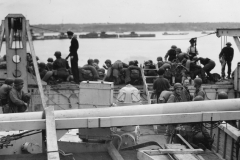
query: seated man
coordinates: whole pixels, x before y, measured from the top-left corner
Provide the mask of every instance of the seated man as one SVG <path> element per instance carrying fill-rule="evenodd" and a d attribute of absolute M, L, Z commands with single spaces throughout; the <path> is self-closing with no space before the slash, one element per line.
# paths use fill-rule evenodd
<path fill-rule="evenodd" d="M 97 70 L 101 69 L 99 67 L 99 60 L 98 59 L 94 59 L 93 61 L 93 65 L 96 69 Z"/>
<path fill-rule="evenodd" d="M 9 111 L 8 101 L 9 93 L 11 90 L 13 86 L 14 79 L 8 78 L 4 81 L 6 82 L 0 87 L 0 96 L 1 104 L 3 112 L 4 113 L 8 113 Z"/>
<path fill-rule="evenodd" d="M 82 67 L 79 68 L 79 75 L 81 81 L 81 79 L 83 80 L 96 81 L 100 78 L 99 77 L 98 73 L 96 69 L 93 65 L 94 63 L 92 62 L 95 62 L 91 59 L 88 59 L 87 64 Z"/>
<path fill-rule="evenodd" d="M 61 82 L 62 81 L 66 81 L 69 76 L 69 72 L 68 69 L 70 68 L 67 68 L 67 61 L 65 59 L 61 58 L 61 53 L 60 51 L 56 51 L 54 55 L 56 58 L 56 59 L 53 63 L 53 70 L 57 71 L 55 72 L 55 76 L 57 80 L 57 81 Z"/>
<path fill-rule="evenodd" d="M 134 62 L 135 61 L 131 61 L 129 62 L 129 66 L 125 71 L 125 83 L 127 84 L 131 83 L 129 84 L 136 85 L 141 85 L 142 83 L 142 77 L 140 68 L 137 66 L 136 65 Z"/>
<path fill-rule="evenodd" d="M 52 71 L 53 67 L 53 58 L 48 58 L 47 62 L 48 62 L 46 66 L 46 68 L 48 71 Z"/>
<path fill-rule="evenodd" d="M 9 103 L 8 101 L 9 107 L 9 113 L 13 113 L 24 112 L 27 110 L 28 104 L 30 100 L 30 94 L 26 93 L 25 94 L 22 90 L 24 83 L 23 79 L 19 78 L 18 78 L 14 80 L 14 85 L 12 89 L 9 94 Z"/>
<path fill-rule="evenodd" d="M 48 82 L 49 80 L 53 80 L 53 76 L 52 78 L 53 72 L 51 71 L 49 71 L 45 68 L 47 68 L 45 63 L 41 62 L 39 64 L 39 71 L 40 77 L 43 81 Z"/>

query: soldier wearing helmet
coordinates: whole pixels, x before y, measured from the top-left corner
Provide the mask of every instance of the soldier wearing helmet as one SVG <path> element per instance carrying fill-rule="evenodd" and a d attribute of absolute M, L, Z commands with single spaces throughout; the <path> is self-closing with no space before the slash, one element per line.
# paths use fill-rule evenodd
<path fill-rule="evenodd" d="M 191 62 L 190 63 L 190 73 L 191 79 L 195 79 L 197 75 L 198 76 L 201 77 L 204 81 L 205 79 L 205 73 L 201 66 L 197 64 L 198 57 L 194 56 L 196 57 L 193 57 Z"/>
<path fill-rule="evenodd" d="M 56 58 L 56 59 L 53 63 L 53 70 L 56 70 L 56 74 L 55 76 L 58 81 L 66 81 L 69 75 L 69 73 L 68 69 L 69 69 L 66 59 L 61 58 L 61 53 L 60 51 L 56 51 L 54 55 Z"/>
<path fill-rule="evenodd" d="M 53 58 L 48 58 L 47 61 L 49 63 L 46 64 L 46 68 L 48 71 L 52 71 L 53 67 Z"/>
<path fill-rule="evenodd" d="M 181 96 L 182 102 L 183 102 L 191 101 L 192 100 L 192 96 L 189 91 L 188 87 L 190 83 L 189 80 L 190 79 L 185 79 L 183 82 L 183 90 Z"/>
<path fill-rule="evenodd" d="M 13 113 L 24 112 L 27 110 L 29 99 L 30 101 L 30 95 L 28 93 L 24 93 L 22 90 L 24 83 L 23 79 L 19 78 L 16 78 L 14 81 L 14 85 L 12 89 L 9 94 L 9 102 L 8 100 L 9 108 L 9 113 Z"/>
<path fill-rule="evenodd" d="M 0 87 L 0 98 L 1 104 L 3 111 L 3 113 L 8 113 L 9 108 L 8 105 L 8 100 L 9 96 L 8 98 L 9 93 L 11 90 L 13 86 L 14 79 L 10 78 L 6 78 L 8 79 L 5 79 L 5 83 Z"/>
<path fill-rule="evenodd" d="M 182 101 L 181 95 L 182 93 L 183 87 L 181 83 L 175 83 L 174 86 L 174 90 L 172 94 L 170 96 L 167 102 L 167 103 L 171 103 L 180 102 Z"/>
<path fill-rule="evenodd" d="M 176 50 L 177 46 L 173 45 L 172 44 L 171 49 L 169 49 L 164 58 L 166 62 L 167 60 L 168 57 L 168 61 L 172 62 L 172 61 L 176 59 Z"/>
<path fill-rule="evenodd" d="M 164 76 L 165 70 L 161 68 L 158 70 L 158 73 L 159 77 L 155 80 L 153 84 L 153 88 L 157 96 L 157 102 L 159 102 L 159 97 L 162 92 L 162 91 L 167 90 L 171 89 L 170 88 L 170 85 L 168 80 L 165 78 L 164 78 L 163 74 Z"/>
<path fill-rule="evenodd" d="M 161 57 L 157 57 L 157 63 L 159 69 L 164 63 L 162 57 L 160 56 Z"/>
<path fill-rule="evenodd" d="M 107 69 L 112 66 L 111 60 L 107 59 L 105 62 L 106 66 L 104 65 L 102 66 L 106 69 Z"/>
<path fill-rule="evenodd" d="M 96 69 L 97 70 L 101 69 L 99 67 L 99 60 L 98 59 L 94 59 L 93 61 L 93 65 Z"/>
<path fill-rule="evenodd" d="M 210 72 L 212 71 L 210 70 L 213 70 L 215 66 L 215 62 L 212 60 L 208 58 L 204 58 L 200 57 L 196 60 L 195 60 L 197 63 L 198 59 L 202 65 L 203 65 L 205 66 L 201 69 L 205 72 L 204 75 L 206 72 L 207 76 L 208 74 L 209 80 L 213 81 L 213 78 Z"/>
<path fill-rule="evenodd" d="M 193 98 L 197 97 L 198 96 L 202 96 L 204 100 L 205 98 L 205 94 L 206 94 L 204 90 L 202 88 L 202 79 L 200 78 L 195 78 L 194 81 L 194 86 L 196 90 L 195 90 Z"/>
<path fill-rule="evenodd" d="M 197 39 L 195 38 L 191 38 L 193 39 L 190 39 L 189 43 L 190 41 L 190 47 L 188 48 L 186 53 L 189 55 L 190 60 L 192 60 L 192 58 L 198 55 L 199 55 L 198 51 L 196 47 L 196 43 Z"/>
<path fill-rule="evenodd" d="M 222 77 L 224 80 L 225 76 L 225 67 L 227 63 L 228 69 L 228 74 L 227 78 L 230 79 L 231 77 L 230 78 L 231 72 L 231 65 L 234 55 L 234 50 L 231 46 L 231 44 L 232 43 L 228 42 L 226 43 L 226 47 L 224 47 L 221 51 L 219 55 L 219 59 L 222 66 Z"/>
<path fill-rule="evenodd" d="M 226 92 L 222 91 L 218 93 L 218 99 L 228 99 L 228 96 Z"/>

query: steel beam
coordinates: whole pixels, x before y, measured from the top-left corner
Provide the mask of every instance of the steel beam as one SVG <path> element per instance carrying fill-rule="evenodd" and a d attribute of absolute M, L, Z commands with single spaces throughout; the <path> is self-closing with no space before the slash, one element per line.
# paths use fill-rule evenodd
<path fill-rule="evenodd" d="M 240 110 L 240 99 L 229 99 L 225 100 L 213 100 L 209 101 L 187 102 L 176 103 L 154 104 L 143 105 L 127 106 L 118 107 L 100 108 L 80 109 L 68 110 L 60 110 L 54 111 L 55 119 L 73 118 L 77 118 L 82 117 L 80 118 L 101 117 L 112 117 L 121 116 L 150 115 L 163 114 L 186 113 L 202 112 L 221 111 L 236 111 Z M 27 113 L 0 114 L 0 121 L 7 121 L 28 120 L 34 120 L 43 118 L 43 112 L 31 112 Z"/>
<path fill-rule="evenodd" d="M 87 128 L 96 128 L 115 127 L 133 125 L 146 125 L 167 124 L 190 123 L 208 122 L 213 121 L 234 120 L 239 119 L 240 115 L 240 111 L 228 111 L 230 112 L 223 111 L 218 112 L 206 112 L 188 113 L 166 114 L 145 115 L 125 116 L 119 116 L 101 117 L 69 118 L 55 119 L 56 125 L 56 129 L 64 129 Z M 0 131 L 26 130 L 41 129 L 46 129 L 46 121 L 42 119 L 37 119 L 29 121 L 30 120 L 10 121 L 0 121 Z M 89 124 L 89 121 L 93 121 L 91 120 L 95 119 L 94 124 Z"/>
<path fill-rule="evenodd" d="M 233 38 L 236 44 L 236 47 L 237 45 L 239 52 L 240 50 L 240 42 L 238 37 L 236 36 L 233 37 Z"/>
<path fill-rule="evenodd" d="M 240 28 L 220 28 L 222 29 L 217 29 L 216 33 L 217 37 L 226 36 L 240 36 Z"/>

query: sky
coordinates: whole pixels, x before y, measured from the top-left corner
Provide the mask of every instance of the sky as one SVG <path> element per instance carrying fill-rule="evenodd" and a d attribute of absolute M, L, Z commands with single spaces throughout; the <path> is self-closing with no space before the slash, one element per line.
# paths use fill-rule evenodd
<path fill-rule="evenodd" d="M 157 23 L 180 22 L 240 22 L 240 17 L 239 19 L 240 11 L 239 7 L 240 5 L 240 0 L 0 0 L 0 19 L 4 20 L 5 16 L 10 13 L 22 13 L 30 22 L 30 24 L 49 24 L 72 23 L 80 24 L 81 23 Z"/>

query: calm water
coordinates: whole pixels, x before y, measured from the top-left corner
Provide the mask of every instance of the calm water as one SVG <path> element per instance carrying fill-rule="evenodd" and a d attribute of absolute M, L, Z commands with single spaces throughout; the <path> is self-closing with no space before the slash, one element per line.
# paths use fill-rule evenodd
<path fill-rule="evenodd" d="M 137 59 L 141 64 L 145 61 L 150 59 L 155 61 L 158 56 L 164 57 L 171 45 L 175 45 L 180 48 L 185 52 L 189 46 L 189 39 L 194 37 L 205 36 L 199 32 L 191 32 L 187 35 L 162 35 L 162 32 L 155 32 L 156 36 L 155 38 L 121 39 L 78 39 L 79 43 L 79 48 L 78 52 L 79 56 L 79 66 L 86 64 L 89 58 L 95 59 L 96 58 L 100 60 L 100 65 L 101 67 L 106 59 L 111 59 L 113 62 L 117 60 L 121 60 L 126 62 Z M 61 51 L 64 58 L 68 55 L 69 51 L 68 53 L 70 42 L 69 38 L 64 40 L 44 40 L 34 41 L 34 48 L 37 55 L 40 59 L 40 61 L 46 62 L 47 58 L 50 57 L 54 58 L 54 51 Z M 197 48 L 201 57 L 207 57 L 216 61 L 216 66 L 213 71 L 214 72 L 220 73 L 221 67 L 218 58 L 219 54 L 221 50 L 221 38 L 219 38 L 214 34 L 204 37 L 198 38 L 197 43 Z M 228 37 L 227 41 L 229 41 L 233 44 L 232 47 L 234 48 L 235 52 L 232 69 L 236 67 L 237 63 L 239 61 L 240 55 L 238 50 L 232 38 Z M 5 42 L 3 45 L 1 52 L 1 56 L 5 54 Z M 30 49 L 27 50 L 30 51 Z"/>

